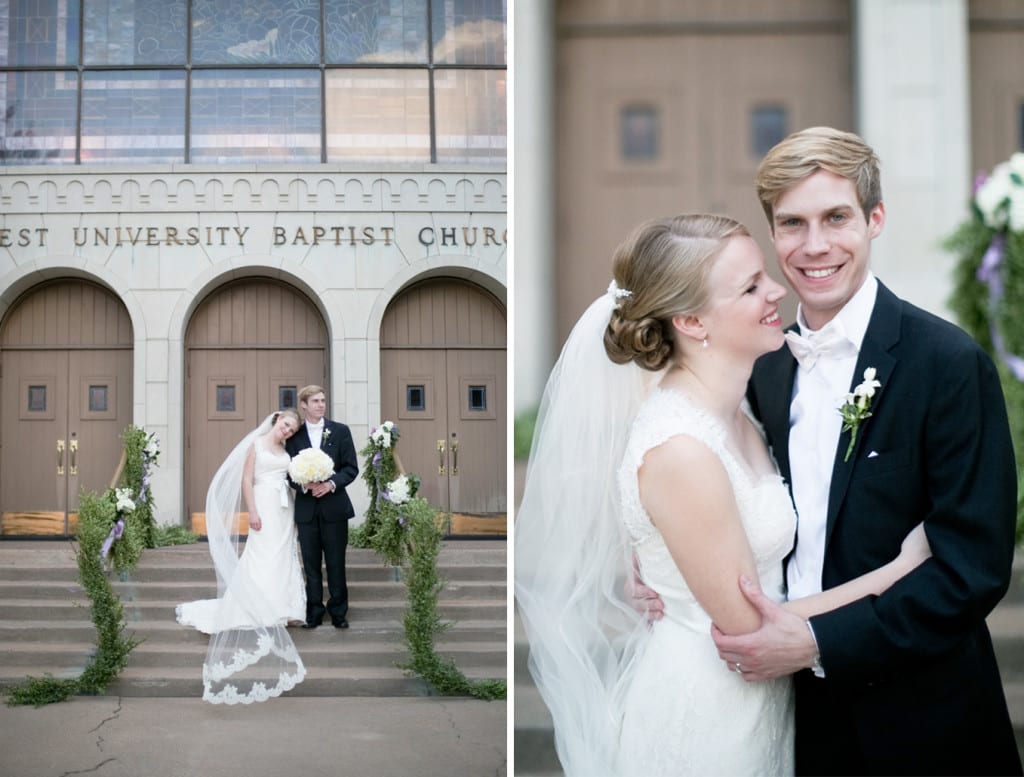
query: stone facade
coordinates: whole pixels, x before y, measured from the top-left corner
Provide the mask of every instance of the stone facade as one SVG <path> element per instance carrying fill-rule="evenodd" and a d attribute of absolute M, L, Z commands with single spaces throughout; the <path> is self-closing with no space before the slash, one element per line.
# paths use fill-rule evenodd
<path fill-rule="evenodd" d="M 222 283 L 244 277 L 277 278 L 304 292 L 320 311 L 329 333 L 330 416 L 348 422 L 358 443 L 381 418 L 379 330 L 388 303 L 413 281 L 436 276 L 462 278 L 481 286 L 507 306 L 506 174 L 491 168 L 448 170 L 432 166 L 371 171 L 320 165 L 299 169 L 281 166 L 242 165 L 222 167 L 147 167 L 143 174 L 124 168 L 78 168 L 66 173 L 39 167 L 5 168 L 0 177 L 0 320 L 21 295 L 41 281 L 59 277 L 89 279 L 106 287 L 123 299 L 134 329 L 133 423 L 157 434 L 163 453 L 154 488 L 161 523 L 178 523 L 183 515 L 184 337 L 190 318 L 202 300 Z M 356 502 L 365 503 L 361 480 L 352 489 Z"/>

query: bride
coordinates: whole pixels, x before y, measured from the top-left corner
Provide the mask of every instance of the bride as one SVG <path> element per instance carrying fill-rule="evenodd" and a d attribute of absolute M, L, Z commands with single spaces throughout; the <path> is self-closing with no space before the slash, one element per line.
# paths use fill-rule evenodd
<path fill-rule="evenodd" d="M 712 623 L 728 634 L 757 630 L 761 616 L 738 589 L 741 575 L 758 583 L 776 602 L 783 600 L 783 560 L 792 548 L 796 520 L 787 487 L 777 473 L 761 429 L 743 397 L 755 359 L 784 344 L 777 303 L 786 292 L 765 273 L 762 253 L 743 225 L 725 217 L 696 215 L 651 221 L 639 227 L 616 251 L 610 291 L 591 305 L 572 331 L 545 389 L 515 529 L 515 594 L 530 644 L 530 670 L 553 716 L 557 749 L 566 775 L 790 774 L 793 770 L 793 717 L 790 679 L 752 684 L 724 670 L 710 635 Z M 806 617 L 883 590 L 929 555 L 920 526 L 905 540 L 902 554 L 885 566 L 843 586 L 785 605 Z M 665 617 L 649 626 L 626 592 L 634 561 L 643 580 L 665 601 Z"/>
<path fill-rule="evenodd" d="M 266 700 L 294 687 L 305 677 L 305 667 L 286 629 L 289 622 L 305 620 L 305 593 L 297 546 L 293 496 L 286 477 L 290 459 L 283 444 L 298 428 L 301 420 L 295 410 L 287 409 L 273 414 L 236 446 L 212 478 L 206 501 L 207 535 L 218 578 L 218 598 L 183 603 L 176 607 L 177 621 L 212 636 L 203 667 L 204 701 L 232 704 Z M 243 500 L 248 513 L 248 537 L 239 558 L 239 525 Z"/>

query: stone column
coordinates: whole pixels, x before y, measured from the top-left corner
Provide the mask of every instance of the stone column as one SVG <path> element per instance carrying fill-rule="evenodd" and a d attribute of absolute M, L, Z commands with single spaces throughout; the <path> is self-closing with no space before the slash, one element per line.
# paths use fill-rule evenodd
<path fill-rule="evenodd" d="M 953 318 L 946 303 L 953 287 L 951 272 L 957 258 L 941 248 L 941 242 L 967 217 L 973 174 L 970 165 L 969 37 L 967 0 L 856 0 L 854 37 L 856 114 L 859 132 L 881 157 L 883 196 L 888 218 L 882 235 L 873 242 L 872 268 L 891 289 L 909 301 L 946 318 Z"/>
<path fill-rule="evenodd" d="M 555 358 L 555 243 L 556 221 L 555 132 L 555 10 L 553 0 L 516 0 L 512 25 L 514 59 L 509 68 L 513 98 L 513 143 L 511 239 L 513 261 L 514 339 L 514 412 L 519 413 L 536 406 L 539 402 L 546 378 Z"/>

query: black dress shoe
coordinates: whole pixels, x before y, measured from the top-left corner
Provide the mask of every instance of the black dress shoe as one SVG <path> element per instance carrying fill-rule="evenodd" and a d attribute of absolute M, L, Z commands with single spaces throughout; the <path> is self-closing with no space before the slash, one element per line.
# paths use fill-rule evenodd
<path fill-rule="evenodd" d="M 348 629 L 349 625 L 346 619 L 344 617 L 340 618 L 332 618 L 332 622 L 335 628 L 344 629 Z"/>
<path fill-rule="evenodd" d="M 320 617 L 307 620 L 303 625 L 302 628 L 307 629 L 314 629 L 321 625 L 323 618 L 322 614 Z"/>

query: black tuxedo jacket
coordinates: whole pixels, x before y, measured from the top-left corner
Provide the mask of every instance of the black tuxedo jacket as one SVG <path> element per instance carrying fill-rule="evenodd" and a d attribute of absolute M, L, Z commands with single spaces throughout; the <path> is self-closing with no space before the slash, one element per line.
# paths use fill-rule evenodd
<path fill-rule="evenodd" d="M 1016 473 L 1003 395 L 995 367 L 985 352 L 962 330 L 901 300 L 881 284 L 855 370 L 851 392 L 869 366 L 876 368 L 880 384 L 849 461 L 843 462 L 850 435 L 843 432 L 835 453 L 828 506 L 823 585 L 826 590 L 893 560 L 910 529 L 924 521 L 933 557 L 884 592 L 811 619 L 827 677 L 822 681 L 808 671 L 797 674 L 797 770 L 803 773 L 924 774 L 1020 774 L 1020 764 L 985 618 L 1004 595 L 1010 582 L 1016 508 Z M 789 412 L 797 363 L 786 347 L 757 360 L 748 397 L 764 428 L 783 477 L 790 483 Z"/>
<path fill-rule="evenodd" d="M 334 475 L 330 478 L 336 485 L 334 493 L 326 495 L 318 500 L 310 494 L 303 493 L 302 488 L 292 484 L 296 488 L 295 519 L 298 523 L 312 522 L 317 504 L 327 522 L 346 520 L 354 517 L 354 508 L 345 489 L 358 475 L 357 457 L 351 433 L 347 425 L 325 419 L 321 449 L 331 457 L 334 463 Z M 306 424 L 302 423 L 299 429 L 286 443 L 286 450 L 292 458 L 299 452 L 311 446 Z"/>

